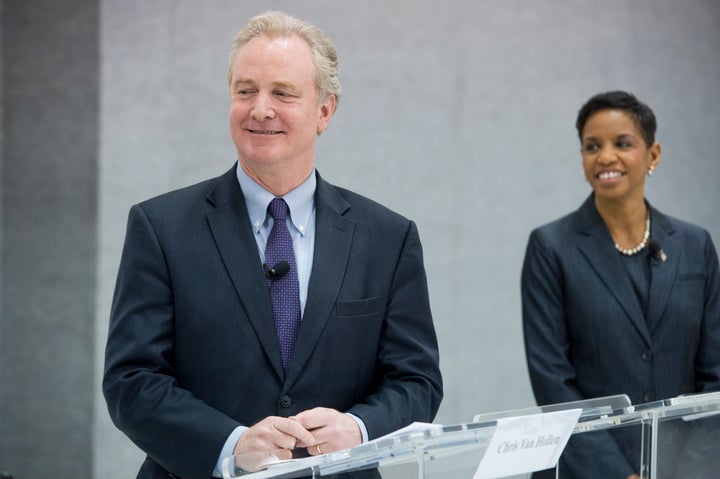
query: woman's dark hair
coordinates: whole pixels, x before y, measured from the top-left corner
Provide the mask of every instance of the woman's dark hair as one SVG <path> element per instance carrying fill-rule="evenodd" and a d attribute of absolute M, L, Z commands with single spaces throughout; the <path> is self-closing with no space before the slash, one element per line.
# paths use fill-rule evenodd
<path fill-rule="evenodd" d="M 580 140 L 582 141 L 582 133 L 585 125 L 590 116 L 595 113 L 602 110 L 618 110 L 623 111 L 629 114 L 640 131 L 647 146 L 650 147 L 655 141 L 655 134 L 657 125 L 655 116 L 651 108 L 644 103 L 640 101 L 633 95 L 624 91 L 617 90 L 598 94 L 590 98 L 579 110 L 576 122 L 576 126 Z"/>

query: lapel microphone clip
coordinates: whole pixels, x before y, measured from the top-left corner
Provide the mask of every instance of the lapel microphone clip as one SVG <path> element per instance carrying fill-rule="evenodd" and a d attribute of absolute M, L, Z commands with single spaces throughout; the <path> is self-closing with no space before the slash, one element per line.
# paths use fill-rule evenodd
<path fill-rule="evenodd" d="M 661 245 L 657 241 L 651 240 L 649 247 L 649 251 L 651 258 L 660 262 L 665 262 L 667 259 L 667 255 L 663 250 Z"/>
<path fill-rule="evenodd" d="M 288 262 L 284 260 L 277 262 L 272 268 L 266 263 L 262 264 L 264 269 L 267 277 L 273 279 L 278 279 L 285 275 L 290 269 L 290 266 Z"/>

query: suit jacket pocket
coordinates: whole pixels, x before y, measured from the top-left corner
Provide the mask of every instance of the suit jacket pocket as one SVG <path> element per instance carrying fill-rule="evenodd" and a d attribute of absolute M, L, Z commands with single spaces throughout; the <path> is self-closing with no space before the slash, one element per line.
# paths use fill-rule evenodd
<path fill-rule="evenodd" d="M 369 314 L 381 311 L 385 308 L 385 297 L 380 296 L 364 299 L 359 300 L 339 301 L 336 302 L 336 314 L 339 316 L 353 316 Z"/>
<path fill-rule="evenodd" d="M 698 273 L 689 273 L 681 274 L 678 276 L 678 280 L 681 281 L 704 281 L 706 277 L 706 274 L 702 272 Z"/>

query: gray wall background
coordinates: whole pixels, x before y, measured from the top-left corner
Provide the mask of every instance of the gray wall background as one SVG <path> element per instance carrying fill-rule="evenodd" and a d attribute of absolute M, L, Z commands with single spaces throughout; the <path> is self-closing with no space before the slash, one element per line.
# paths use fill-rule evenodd
<path fill-rule="evenodd" d="M 46 477 L 133 478 L 143 455 L 110 424 L 99 386 L 111 299 L 129 205 L 148 197 L 222 173 L 236 160 L 229 134 L 225 72 L 231 37 L 253 14 L 277 8 L 316 23 L 333 39 L 340 55 L 344 95 L 329 130 L 320 138 L 316 165 L 327 179 L 376 199 L 416 221 L 423 241 L 433 310 L 439 337 L 446 395 L 436 422 L 447 424 L 471 421 L 473 414 L 534 405 L 523 356 L 518 279 L 529 230 L 575 209 L 590 191 L 583 178 L 574 121 L 579 106 L 593 93 L 616 88 L 631 90 L 656 110 L 663 153 L 660 168 L 648 182 L 647 198 L 666 213 L 706 226 L 717 242 L 720 237 L 720 156 L 717 145 L 720 122 L 720 6 L 716 0 L 467 0 L 268 1 L 198 0 L 3 0 L 2 13 L 0 221 L 0 470 L 12 470 L 17 478 Z"/>

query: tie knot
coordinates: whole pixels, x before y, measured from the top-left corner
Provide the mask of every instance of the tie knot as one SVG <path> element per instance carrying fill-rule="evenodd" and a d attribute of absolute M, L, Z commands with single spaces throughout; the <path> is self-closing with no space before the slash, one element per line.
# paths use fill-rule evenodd
<path fill-rule="evenodd" d="M 274 198 L 270 203 L 268 207 L 268 213 L 272 216 L 274 220 L 285 220 L 287 216 L 288 211 L 288 207 L 284 199 L 280 198 Z"/>

